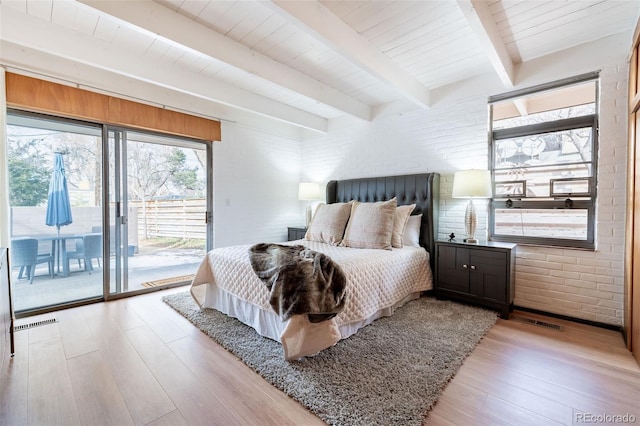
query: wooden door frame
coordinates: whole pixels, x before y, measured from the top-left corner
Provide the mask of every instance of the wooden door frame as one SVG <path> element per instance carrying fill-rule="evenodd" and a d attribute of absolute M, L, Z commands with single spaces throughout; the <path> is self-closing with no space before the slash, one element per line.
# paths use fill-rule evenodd
<path fill-rule="evenodd" d="M 629 102 L 628 141 L 627 190 L 625 256 L 624 279 L 624 335 L 627 346 L 640 364 L 640 196 L 636 196 L 636 190 L 639 186 L 640 172 L 640 150 L 638 146 L 640 127 L 640 19 L 635 30 L 629 58 L 629 85 L 628 98 Z"/>

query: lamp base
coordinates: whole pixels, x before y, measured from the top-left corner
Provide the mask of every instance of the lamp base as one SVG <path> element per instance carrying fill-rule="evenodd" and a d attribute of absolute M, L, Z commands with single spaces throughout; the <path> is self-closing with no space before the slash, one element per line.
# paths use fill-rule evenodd
<path fill-rule="evenodd" d="M 466 243 L 476 244 L 479 242 L 475 237 L 476 228 L 477 224 L 477 217 L 475 208 L 472 200 L 470 197 L 465 213 L 465 229 L 467 236 Z"/>
<path fill-rule="evenodd" d="M 308 201 L 306 208 L 305 215 L 306 227 L 308 228 L 310 224 L 312 217 L 312 210 L 311 205 Z"/>

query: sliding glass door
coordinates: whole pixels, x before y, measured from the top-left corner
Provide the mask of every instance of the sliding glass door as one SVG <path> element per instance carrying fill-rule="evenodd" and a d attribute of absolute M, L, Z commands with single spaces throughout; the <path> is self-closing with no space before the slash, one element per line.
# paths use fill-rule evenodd
<path fill-rule="evenodd" d="M 148 289 L 185 284 L 191 281 L 210 244 L 211 227 L 210 214 L 212 210 L 211 197 L 211 158 L 210 145 L 194 141 L 108 127 L 106 134 L 108 149 L 106 161 L 109 165 L 106 178 L 109 183 L 109 250 L 110 274 L 107 294 L 111 296 Z"/>
<path fill-rule="evenodd" d="M 210 144 L 192 140 L 31 113 L 9 110 L 7 116 L 7 142 L 10 214 L 10 258 L 15 312 L 21 316 L 101 300 L 188 283 L 211 245 L 212 235 L 211 213 L 212 157 Z"/>
<path fill-rule="evenodd" d="M 16 313 L 35 312 L 94 299 L 101 299 L 103 295 L 102 206 L 102 126 L 43 115 L 9 111 L 7 115 L 7 135 L 11 242 L 9 248 L 14 304 Z"/>

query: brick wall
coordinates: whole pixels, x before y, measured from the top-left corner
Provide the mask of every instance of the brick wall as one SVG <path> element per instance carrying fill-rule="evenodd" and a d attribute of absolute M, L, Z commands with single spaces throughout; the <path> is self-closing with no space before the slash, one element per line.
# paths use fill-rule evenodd
<path fill-rule="evenodd" d="M 626 174 L 626 135 L 627 63 L 622 63 L 602 68 L 600 95 L 600 127 L 598 177 L 598 190 L 596 236 L 597 251 L 586 251 L 532 247 L 521 247 L 517 252 L 516 285 L 516 304 L 523 306 L 610 324 L 621 325 L 623 320 L 623 274 Z"/>
<path fill-rule="evenodd" d="M 335 179 L 429 172 L 441 172 L 441 211 L 439 236 L 444 239 L 449 233 L 464 234 L 463 220 L 466 200 L 451 199 L 452 176 L 456 170 L 487 167 L 488 158 L 487 137 L 487 97 L 505 91 L 494 78 L 487 76 L 470 81 L 455 94 L 449 93 L 446 88 L 433 92 L 434 105 L 430 109 L 377 118 L 369 123 L 335 123 L 326 135 L 308 137 L 303 141 L 302 158 L 303 171 L 320 182 Z M 597 251 L 518 246 L 517 253 L 515 305 L 615 325 L 623 324 L 623 264 L 626 164 L 626 103 L 627 63 L 619 56 L 616 63 L 601 67 L 601 101 L 597 220 Z M 486 236 L 487 222 L 486 202 L 476 200 L 479 222 L 477 236 Z"/>

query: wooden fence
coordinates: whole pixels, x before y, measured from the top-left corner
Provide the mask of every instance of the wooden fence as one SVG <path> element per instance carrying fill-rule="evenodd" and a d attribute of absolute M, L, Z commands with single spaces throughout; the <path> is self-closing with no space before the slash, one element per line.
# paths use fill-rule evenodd
<path fill-rule="evenodd" d="M 128 207 L 137 209 L 138 229 L 138 235 L 142 238 L 166 237 L 173 238 L 206 239 L 206 225 L 205 221 L 206 209 L 206 199 L 188 199 L 184 200 L 154 200 L 143 202 L 130 202 Z"/>

